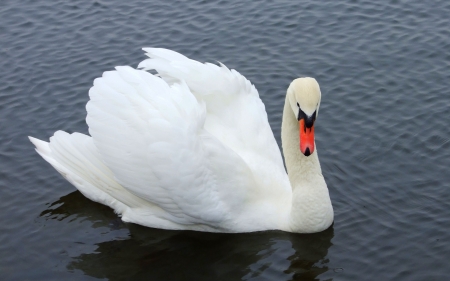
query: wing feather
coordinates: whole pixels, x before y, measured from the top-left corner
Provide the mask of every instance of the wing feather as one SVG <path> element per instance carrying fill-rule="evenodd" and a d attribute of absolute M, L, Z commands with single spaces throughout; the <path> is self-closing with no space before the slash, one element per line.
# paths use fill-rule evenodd
<path fill-rule="evenodd" d="M 278 196 L 282 198 L 291 193 L 290 185 L 284 167 L 280 151 L 270 127 L 264 105 L 255 87 L 245 77 L 235 70 L 230 70 L 222 64 L 218 66 L 210 63 L 203 64 L 188 58 L 170 50 L 155 48 L 143 48 L 149 58 L 141 62 L 138 67 L 147 70 L 156 70 L 161 77 L 170 84 L 174 81 L 185 81 L 192 93 L 200 100 L 205 102 L 207 115 L 204 128 L 241 157 L 253 173 L 258 189 L 254 192 L 260 192 L 267 196 Z"/>
<path fill-rule="evenodd" d="M 145 50 L 150 58 L 138 65 L 144 70 L 123 66 L 104 73 L 102 77 L 95 79 L 93 87 L 89 90 L 90 100 L 86 106 L 89 131 L 92 137 L 75 133 L 56 132 L 49 143 L 30 138 L 40 154 L 73 184 L 90 199 L 108 205 L 122 215 L 123 220 L 148 226 L 175 229 L 191 229 L 211 231 L 231 231 L 248 230 L 255 212 L 278 212 L 274 206 L 284 206 L 291 197 L 290 184 L 284 169 L 280 152 L 270 128 L 264 106 L 255 87 L 241 74 L 222 65 L 202 64 L 170 50 L 149 48 Z M 158 74 L 154 75 L 145 70 L 157 70 Z"/>
<path fill-rule="evenodd" d="M 159 206 L 173 216 L 172 220 L 181 224 L 191 224 L 200 223 L 208 225 L 223 224 L 246 197 L 240 192 L 234 192 L 235 189 L 248 190 L 244 185 L 255 185 L 247 180 L 250 172 L 240 157 L 204 129 L 206 114 L 204 102 L 198 101 L 184 82 L 168 85 L 164 80 L 142 70 L 136 70 L 129 67 L 119 67 L 114 71 L 105 73 L 102 78 L 96 79 L 90 93 L 90 100 L 87 106 L 89 131 L 106 165 L 110 168 L 118 182 L 125 188 L 137 196 Z M 217 156 L 214 151 L 221 149 L 221 163 L 217 163 Z M 220 167 L 225 165 L 236 167 L 225 172 Z M 235 200 L 223 200 L 231 197 Z"/>

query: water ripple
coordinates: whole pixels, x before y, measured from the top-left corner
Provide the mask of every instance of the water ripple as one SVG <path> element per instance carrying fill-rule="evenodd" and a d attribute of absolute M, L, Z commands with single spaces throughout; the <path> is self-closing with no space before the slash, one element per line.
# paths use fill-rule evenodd
<path fill-rule="evenodd" d="M 0 144 L 1 219 L 4 229 L 0 234 L 0 259 L 1 276 L 9 280 L 41 279 L 52 280 L 102 278 L 117 280 L 122 278 L 176 280 L 195 275 L 197 280 L 445 280 L 450 273 L 446 262 L 449 258 L 450 200 L 448 168 L 450 164 L 450 123 L 448 90 L 450 86 L 450 17 L 450 2 L 441 0 L 430 3 L 421 1 L 310 1 L 304 2 L 280 1 L 227 1 L 209 2 L 202 0 L 182 2 L 131 1 L 6 1 L 0 8 Z M 26 137 L 30 135 L 47 140 L 57 129 L 87 133 L 85 106 L 93 79 L 117 65 L 135 65 L 144 58 L 140 48 L 145 46 L 168 47 L 200 61 L 220 61 L 244 74 L 255 84 L 266 106 L 270 123 L 279 143 L 281 115 L 286 87 L 293 78 L 300 76 L 316 76 L 321 86 L 323 98 L 317 124 L 317 145 L 336 214 L 334 227 L 324 233 L 308 236 L 271 232 L 242 235 L 213 235 L 153 230 L 122 223 L 112 211 L 87 200 L 37 156 Z"/>

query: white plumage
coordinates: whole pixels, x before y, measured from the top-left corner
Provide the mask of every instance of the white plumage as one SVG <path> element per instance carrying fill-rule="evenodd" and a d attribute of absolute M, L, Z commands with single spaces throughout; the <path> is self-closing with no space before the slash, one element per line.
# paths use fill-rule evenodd
<path fill-rule="evenodd" d="M 89 199 L 110 206 L 126 221 L 150 227 L 218 232 L 244 232 L 274 229 L 297 232 L 313 232 L 325 229 L 332 223 L 333 213 L 326 185 L 321 173 L 316 152 L 307 157 L 285 144 L 285 136 L 283 142 L 284 153 L 297 154 L 298 163 L 290 164 L 291 169 L 300 169 L 309 176 L 296 177 L 296 183 L 289 183 L 295 173 L 286 174 L 278 147 L 270 128 L 264 106 L 254 86 L 237 71 L 227 69 L 224 65 L 203 64 L 172 51 L 164 49 L 146 48 L 147 54 L 150 58 L 141 62 L 138 70 L 127 66 L 117 67 L 115 71 L 105 72 L 101 78 L 97 78 L 89 92 L 90 100 L 86 106 L 90 137 L 79 133 L 69 134 L 58 130 L 49 143 L 30 137 L 37 149 L 38 153 Z M 291 123 L 283 120 L 283 130 L 287 132 L 295 129 L 287 126 Z M 298 145 L 298 126 L 297 134 L 288 136 Z M 158 77 L 146 71 L 152 69 L 158 71 Z M 296 114 L 291 108 L 289 114 L 296 119 Z M 319 91 L 317 106 L 321 100 Z M 311 95 L 304 98 L 310 101 Z M 300 207 L 296 202 L 303 202 Z"/>

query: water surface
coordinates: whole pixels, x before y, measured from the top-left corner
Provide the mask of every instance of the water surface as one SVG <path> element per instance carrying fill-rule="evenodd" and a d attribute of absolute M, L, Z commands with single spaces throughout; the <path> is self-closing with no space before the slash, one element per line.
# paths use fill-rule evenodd
<path fill-rule="evenodd" d="M 369 1 L 218 1 L 165 1 L 58 1 L 4 0 L 0 8 L 0 217 L 0 275 L 2 280 L 387 280 L 445 280 L 450 274 L 450 183 L 450 115 L 448 111 L 450 104 L 450 1 L 386 1 L 380 4 Z M 87 200 L 36 154 L 26 136 L 48 139 L 56 130 L 87 133 L 85 106 L 93 79 L 117 65 L 136 65 L 145 58 L 140 48 L 148 46 L 171 48 L 199 61 L 221 62 L 245 75 L 257 88 L 268 112 L 270 123 L 279 143 L 281 116 L 286 88 L 291 80 L 299 76 L 313 76 L 320 82 L 323 97 L 316 130 L 316 140 L 324 175 L 328 184 L 335 212 L 335 223 L 329 230 L 317 234 L 303 235 L 273 231 L 245 234 L 214 234 L 157 230 L 124 223 L 108 208 Z"/>

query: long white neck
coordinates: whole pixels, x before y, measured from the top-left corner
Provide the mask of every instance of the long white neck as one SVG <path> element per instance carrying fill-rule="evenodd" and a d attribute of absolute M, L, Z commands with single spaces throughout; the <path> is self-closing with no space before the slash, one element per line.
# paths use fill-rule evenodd
<path fill-rule="evenodd" d="M 298 121 L 292 110 L 287 96 L 286 98 L 283 115 L 282 126 L 282 146 L 287 170 L 293 193 L 292 200 L 292 207 L 289 221 L 290 231 L 307 233 L 321 231 L 329 227 L 333 221 L 333 211 L 327 186 L 322 175 L 317 153 L 317 149 L 308 157 L 302 154 L 299 147 L 299 128 Z"/>

